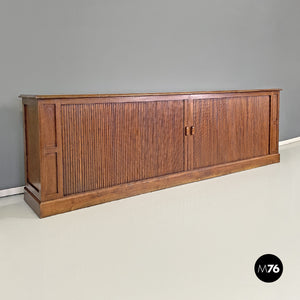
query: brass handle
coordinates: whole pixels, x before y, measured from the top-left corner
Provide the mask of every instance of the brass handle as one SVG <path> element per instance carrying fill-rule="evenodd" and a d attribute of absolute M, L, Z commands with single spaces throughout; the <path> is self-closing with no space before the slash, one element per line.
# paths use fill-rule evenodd
<path fill-rule="evenodd" d="M 194 135 L 195 133 L 195 127 L 193 126 L 191 126 L 190 131 L 191 135 Z"/>

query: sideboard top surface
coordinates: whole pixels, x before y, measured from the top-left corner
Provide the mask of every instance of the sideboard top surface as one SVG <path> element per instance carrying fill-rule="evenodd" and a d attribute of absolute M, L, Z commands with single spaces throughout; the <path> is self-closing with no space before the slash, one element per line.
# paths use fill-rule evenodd
<path fill-rule="evenodd" d="M 97 98 L 120 97 L 134 97 L 157 96 L 161 96 L 184 95 L 196 95 L 201 94 L 199 95 L 212 94 L 224 94 L 247 93 L 267 93 L 278 92 L 282 90 L 277 88 L 275 89 L 263 89 L 241 90 L 237 90 L 215 91 L 206 91 L 184 92 L 176 92 L 154 93 L 138 93 L 116 94 L 72 94 L 50 95 L 21 95 L 18 97 L 25 99 L 27 98 L 39 100 L 58 99 L 64 99 L 87 98 Z"/>

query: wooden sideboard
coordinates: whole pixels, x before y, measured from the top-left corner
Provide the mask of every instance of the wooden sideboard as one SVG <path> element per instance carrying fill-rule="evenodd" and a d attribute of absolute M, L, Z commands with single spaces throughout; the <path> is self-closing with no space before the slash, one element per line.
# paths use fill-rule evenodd
<path fill-rule="evenodd" d="M 280 89 L 259 90 L 196 92 L 137 94 L 56 95 L 21 95 L 24 115 L 24 126 L 26 183 L 24 193 L 25 200 L 40 218 L 139 194 L 274 163 L 279 162 L 278 139 L 279 105 Z"/>

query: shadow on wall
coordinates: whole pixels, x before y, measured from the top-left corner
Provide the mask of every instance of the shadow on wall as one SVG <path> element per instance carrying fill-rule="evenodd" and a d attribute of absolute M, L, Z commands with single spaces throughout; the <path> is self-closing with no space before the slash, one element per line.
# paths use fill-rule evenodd
<path fill-rule="evenodd" d="M 0 189 L 5 189 L 14 187 L 24 185 L 24 155 L 23 122 L 22 103 L 18 97 L 11 99 L 9 104 L 1 105 L 0 108 L 0 146 Z"/>

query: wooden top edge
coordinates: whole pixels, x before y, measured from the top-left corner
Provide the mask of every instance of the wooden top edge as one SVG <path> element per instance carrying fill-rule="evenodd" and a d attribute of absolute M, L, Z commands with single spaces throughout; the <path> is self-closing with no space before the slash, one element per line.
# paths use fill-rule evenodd
<path fill-rule="evenodd" d="M 21 94 L 18 98 L 43 99 L 61 99 L 84 98 L 94 98 L 117 97 L 131 97 L 152 96 L 156 96 L 179 95 L 186 95 L 209 94 L 213 94 L 240 93 L 263 92 L 275 92 L 283 90 L 277 88 L 275 89 L 264 89 L 242 90 L 234 90 L 212 91 L 205 91 L 183 92 L 175 92 L 153 93 L 138 93 L 116 94 L 72 94 L 50 95 L 27 95 Z"/>

